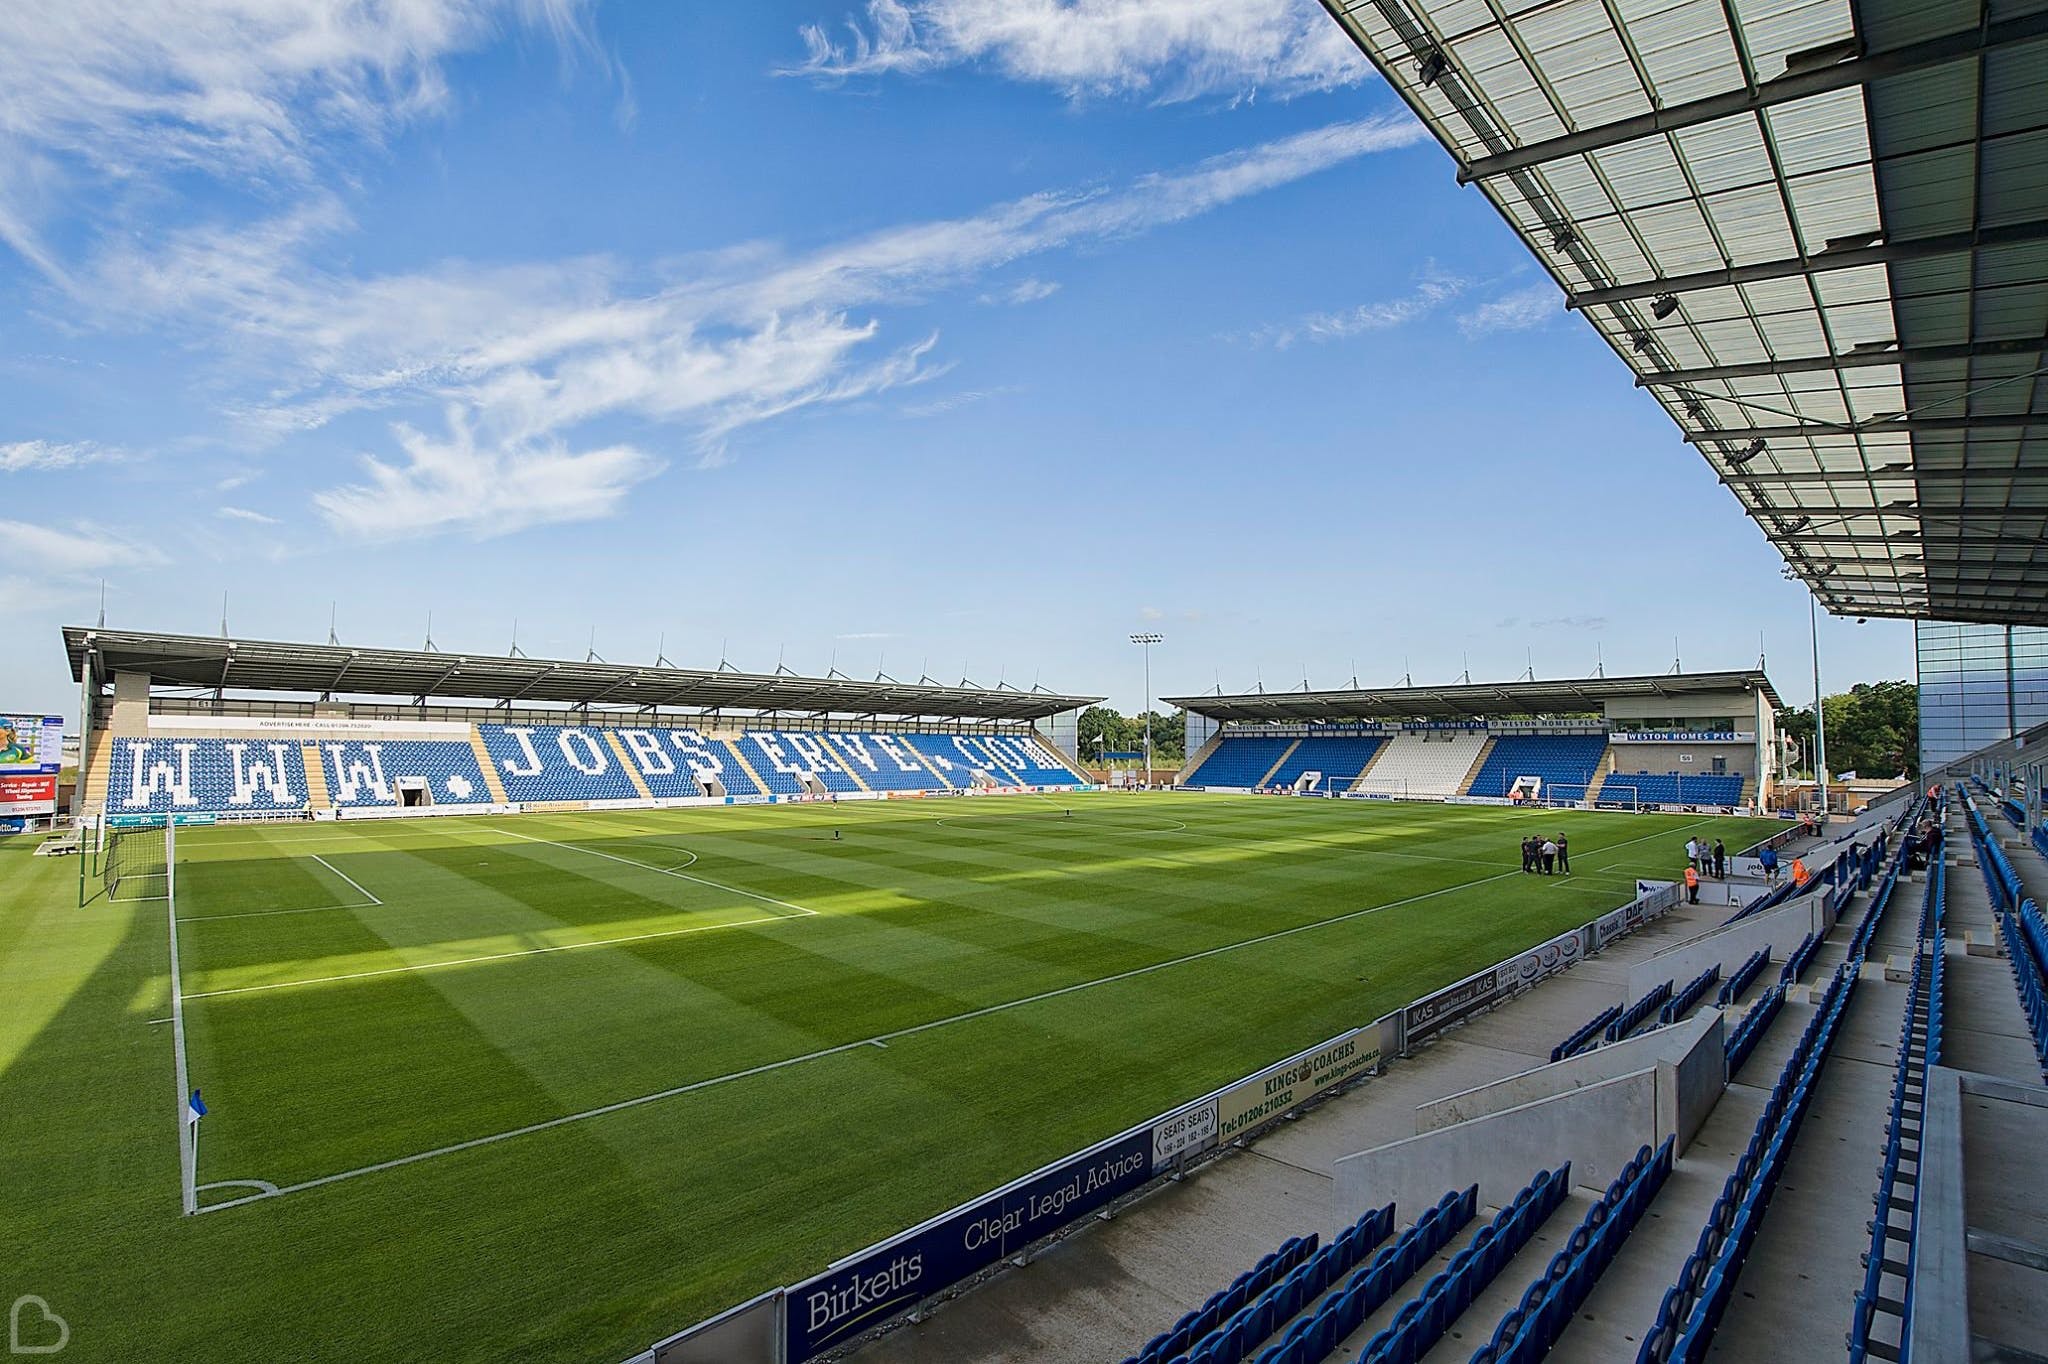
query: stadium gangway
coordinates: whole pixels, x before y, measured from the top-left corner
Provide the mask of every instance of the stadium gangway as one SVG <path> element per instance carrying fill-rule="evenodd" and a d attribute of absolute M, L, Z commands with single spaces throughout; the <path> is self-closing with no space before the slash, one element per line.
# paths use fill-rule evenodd
<path fill-rule="evenodd" d="M 1918 1251 L 1920 1172 L 1928 1071 L 1941 1063 L 1946 946 L 1945 927 L 1945 880 L 1938 860 L 1928 886 L 1903 1023 L 1870 1231 L 1871 1245 L 1864 1257 L 1864 1282 L 1854 1299 L 1848 1346 L 1849 1364 L 1861 1364 L 1873 1354 L 1886 1362 L 1903 1359 L 1911 1333 L 1914 1269 Z M 1873 1339 L 1872 1330 L 1880 1316 L 1896 1322 L 1895 1342 Z M 1883 1291 L 1886 1276 L 1900 1280 L 1895 1295 Z M 1901 1255 L 1894 1256 L 1893 1245 L 1902 1246 Z"/>
<path fill-rule="evenodd" d="M 1857 971 L 1846 963 L 1834 975 L 1820 1005 L 1779 1076 L 1743 1154 L 1714 1203 L 1694 1249 L 1660 1302 L 1637 1356 L 1637 1364 L 1701 1364 L 1728 1304 L 1814 1094 L 1820 1071 L 1829 1054 L 1857 979 Z"/>
<path fill-rule="evenodd" d="M 1470 1364 L 1531 1364 L 1544 1358 L 1568 1325 L 1670 1174 L 1674 1157 L 1675 1137 L 1667 1137 L 1654 1153 L 1647 1144 L 1627 1164 L 1513 1308 L 1499 1322 L 1490 1341 L 1471 1356 Z"/>
<path fill-rule="evenodd" d="M 1431 1279 L 1420 1294 L 1403 1305 L 1390 1324 L 1374 1336 L 1357 1359 L 1356 1364 L 1414 1364 L 1440 1340 L 1477 1296 L 1511 1261 L 1568 1195 L 1571 1185 L 1569 1162 L 1550 1171 L 1540 1173 Z M 1308 1364 L 1308 1360 L 1262 1355 L 1257 1364 Z"/>

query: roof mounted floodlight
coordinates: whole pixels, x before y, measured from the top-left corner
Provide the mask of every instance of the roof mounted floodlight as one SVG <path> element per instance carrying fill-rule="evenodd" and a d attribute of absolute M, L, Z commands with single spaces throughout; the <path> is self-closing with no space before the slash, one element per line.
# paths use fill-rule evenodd
<path fill-rule="evenodd" d="M 1786 535 L 1796 534 L 1813 524 L 1810 516 L 1803 515 L 1793 521 L 1780 527 L 1780 533 Z"/>
<path fill-rule="evenodd" d="M 1423 57 L 1417 66 L 1417 78 L 1424 87 L 1431 87 L 1449 70 L 1450 64 L 1448 59 L 1441 49 L 1432 47 Z"/>
<path fill-rule="evenodd" d="M 1551 247 L 1554 251 L 1561 252 L 1565 251 L 1576 245 L 1578 241 L 1576 234 L 1569 225 L 1560 224 L 1553 231 L 1551 235 Z"/>
<path fill-rule="evenodd" d="M 1652 303 L 1651 311 L 1654 318 L 1660 321 L 1666 319 L 1676 312 L 1679 306 L 1677 298 L 1673 295 L 1667 293 L 1656 297 Z"/>
<path fill-rule="evenodd" d="M 1728 461 L 1732 467 L 1740 468 L 1761 455 L 1767 449 L 1765 440 L 1757 439 L 1742 450 L 1728 456 Z"/>

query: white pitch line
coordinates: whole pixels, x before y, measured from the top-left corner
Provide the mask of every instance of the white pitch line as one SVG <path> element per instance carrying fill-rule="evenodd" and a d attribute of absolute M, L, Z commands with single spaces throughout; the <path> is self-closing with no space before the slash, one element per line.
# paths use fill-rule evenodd
<path fill-rule="evenodd" d="M 487 1146 L 872 1046 L 886 1047 L 887 1042 L 1190 963 L 1522 875 L 1516 870 L 1325 919 L 1319 920 L 1175 958 L 817 1050 L 477 1138 L 317 1178 L 201 1208 L 200 1213 L 210 1213 Z M 1608 851 L 1669 834 L 1668 830 L 1602 849 Z"/>
<path fill-rule="evenodd" d="M 804 916 L 817 916 L 818 911 L 765 895 L 670 869 L 666 869 L 574 844 L 564 843 L 492 827 L 488 831 L 506 836 L 586 854 L 658 874 L 670 876 L 787 909 Z"/>
<path fill-rule="evenodd" d="M 311 860 L 315 861 L 345 881 L 373 904 L 381 906 L 383 902 L 348 875 L 332 865 L 323 857 L 317 854 L 311 854 Z"/>
<path fill-rule="evenodd" d="M 687 928 L 525 949 L 352 973 L 198 992 L 182 995 L 183 999 L 192 1000 L 318 985 L 511 959 L 522 957 L 666 938 L 748 925 L 786 921 L 790 915 L 770 915 L 755 918 Z"/>
<path fill-rule="evenodd" d="M 216 914 L 180 916 L 180 922 L 184 923 L 300 914 L 316 912 L 327 912 L 380 906 L 384 902 L 374 901 L 253 911 L 245 911 Z"/>

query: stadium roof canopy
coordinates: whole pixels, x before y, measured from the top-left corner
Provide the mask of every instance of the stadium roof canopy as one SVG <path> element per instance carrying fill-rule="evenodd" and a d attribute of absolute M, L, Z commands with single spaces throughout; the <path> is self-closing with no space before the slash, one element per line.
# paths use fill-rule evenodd
<path fill-rule="evenodd" d="M 1220 721 L 1309 722 L 1313 721 L 1469 718 L 1600 713 L 1607 701 L 1630 698 L 1684 696 L 1735 691 L 1761 691 L 1775 709 L 1783 704 L 1761 669 L 1688 674 L 1493 683 L 1462 683 L 1448 686 L 1261 693 L 1161 698 L 1165 702 Z"/>
<path fill-rule="evenodd" d="M 395 696 L 451 700 L 632 707 L 653 706 L 720 711 L 958 718 L 982 720 L 1034 720 L 1093 704 L 1103 698 L 967 684 L 958 687 L 711 670 L 381 649 L 94 629 L 73 626 L 63 630 L 73 678 L 83 682 L 89 657 L 100 682 L 119 672 L 148 673 L 157 685 L 248 691 Z"/>
<path fill-rule="evenodd" d="M 1326 6 L 1457 160 L 1459 181 L 1478 184 L 1582 312 L 1657 399 L 1822 602 L 1838 613 L 2048 624 L 2048 374 L 2048 5 L 2041 0 L 1788 0 L 1740 6 L 1708 0 L 1323 0 Z"/>

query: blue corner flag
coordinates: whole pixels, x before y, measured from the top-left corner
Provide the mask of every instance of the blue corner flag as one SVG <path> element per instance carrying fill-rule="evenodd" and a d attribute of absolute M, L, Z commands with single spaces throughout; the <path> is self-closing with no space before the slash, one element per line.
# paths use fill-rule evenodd
<path fill-rule="evenodd" d="M 208 1110 L 201 1098 L 200 1091 L 195 1088 L 189 1097 L 187 1119 L 188 1123 L 196 1124 L 201 1118 L 207 1115 Z"/>

